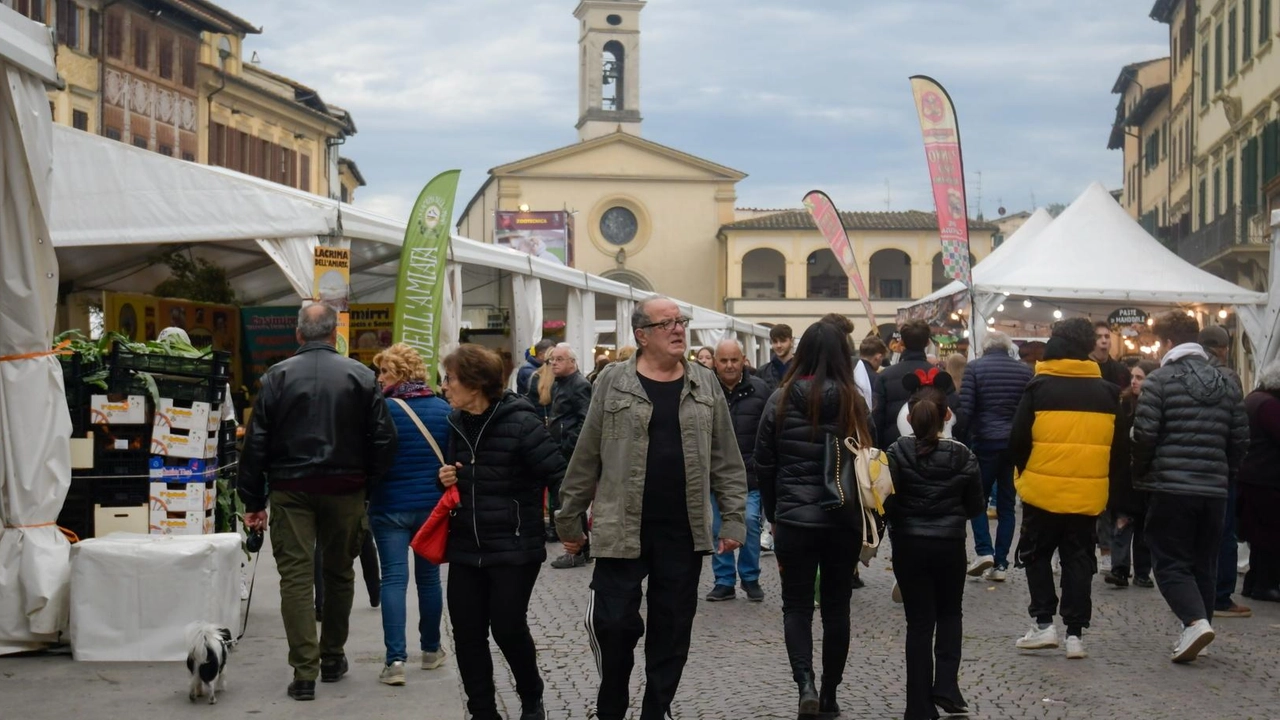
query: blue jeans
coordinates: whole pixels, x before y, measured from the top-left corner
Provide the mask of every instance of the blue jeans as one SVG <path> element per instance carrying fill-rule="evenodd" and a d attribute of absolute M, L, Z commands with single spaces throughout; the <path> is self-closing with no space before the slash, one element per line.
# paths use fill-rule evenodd
<path fill-rule="evenodd" d="M 712 566 L 716 585 L 735 587 L 735 575 L 744 582 L 757 582 L 760 574 L 760 556 L 761 552 L 760 537 L 762 529 L 761 501 L 759 490 L 752 490 L 747 493 L 746 514 L 746 541 L 738 552 L 736 566 L 733 552 L 713 555 Z M 721 520 L 718 505 L 712 496 L 713 518 L 713 537 L 719 537 Z"/>
<path fill-rule="evenodd" d="M 370 510 L 370 527 L 376 543 L 381 566 L 381 611 L 387 664 L 407 660 L 406 639 L 406 598 L 408 582 L 409 544 L 415 534 L 425 521 L 430 512 L 381 512 Z M 420 647 L 423 652 L 434 652 L 440 649 L 442 609 L 443 605 L 439 571 L 440 567 L 414 555 L 414 575 L 418 598 Z"/>
<path fill-rule="evenodd" d="M 973 448 L 981 470 L 985 497 L 990 497 L 993 487 L 996 491 L 997 529 L 995 544 L 993 549 L 987 514 L 985 510 L 971 519 L 976 556 L 993 555 L 996 568 L 1008 568 L 1008 557 L 1012 544 L 1016 520 L 1016 494 L 1013 478 L 1013 466 L 1008 452 L 1007 443 L 988 441 L 975 441 Z"/>

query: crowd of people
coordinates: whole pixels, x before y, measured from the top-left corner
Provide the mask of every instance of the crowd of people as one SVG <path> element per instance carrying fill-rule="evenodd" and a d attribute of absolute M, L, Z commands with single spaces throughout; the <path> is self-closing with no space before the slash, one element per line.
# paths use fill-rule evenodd
<path fill-rule="evenodd" d="M 1011 561 L 1026 572 L 1032 628 L 1014 644 L 1022 651 L 1058 648 L 1060 614 L 1067 659 L 1084 659 L 1099 552 L 1107 556 L 1106 585 L 1156 587 L 1182 625 L 1170 659 L 1189 663 L 1215 638 L 1214 617 L 1247 617 L 1249 609 L 1235 603 L 1237 535 L 1252 546 L 1244 596 L 1280 602 L 1280 533 L 1270 521 L 1280 496 L 1280 366 L 1266 368 L 1248 397 L 1226 363 L 1226 333 L 1175 311 L 1153 323 L 1165 355 L 1128 366 L 1111 356 L 1111 328 L 1079 317 L 1056 322 L 1047 341 L 1016 346 L 1003 332 L 987 332 L 976 359 L 934 356 L 929 324 L 907 321 L 889 343 L 873 335 L 855 344 L 849 319 L 829 314 L 796 338 L 785 324 L 771 328 L 772 360 L 755 370 L 734 338 L 692 353 L 686 346 L 689 320 L 674 302 L 660 296 L 638 303 L 630 320 L 635 349 L 599 358 L 586 376 L 571 345 L 541 341 L 513 375 L 496 352 L 465 343 L 443 359 L 439 390 L 415 349 L 399 343 L 376 356 L 376 372 L 336 353 L 336 314 L 317 304 L 300 311 L 299 351 L 265 374 L 246 436 L 238 479 L 249 528 L 270 527 L 293 674 L 287 693 L 297 701 L 315 698 L 315 683 L 342 679 L 357 556 L 368 533 L 377 546 L 385 653 L 380 682 L 406 684 L 406 586 L 413 561 L 423 670 L 442 666 L 441 614 L 448 603 L 457 663 L 471 718 L 498 719 L 490 634 L 511 668 L 524 720 L 544 719 L 543 684 L 527 611 L 551 541 L 563 545 L 552 570 L 592 569 L 586 628 L 600 676 L 594 716 L 606 720 L 625 717 L 637 643 L 646 637 L 642 720 L 668 718 L 688 655 L 704 557 L 711 554 L 714 580 L 705 601 L 762 600 L 761 553 L 772 551 L 780 572 L 783 633 L 801 716 L 835 717 L 849 649 L 851 603 L 867 553 L 865 508 L 847 496 L 848 448 L 881 449 L 895 490 L 883 503 L 896 587 L 906 620 L 905 719 L 968 712 L 959 679 L 965 577 L 1005 582 Z M 442 593 L 439 567 L 411 553 L 410 542 L 446 490 L 456 487 L 460 501 L 449 517 L 446 592 Z M 822 620 L 821 669 L 813 663 L 815 609 Z M 327 598 L 322 617 L 312 618 L 313 593 L 322 583 Z"/>

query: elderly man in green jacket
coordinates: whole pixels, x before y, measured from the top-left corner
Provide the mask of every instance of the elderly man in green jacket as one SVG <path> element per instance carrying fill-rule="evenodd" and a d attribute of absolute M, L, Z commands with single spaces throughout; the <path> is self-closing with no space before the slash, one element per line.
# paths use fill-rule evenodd
<path fill-rule="evenodd" d="M 609 366 L 598 377 L 587 417 L 562 485 L 556 525 L 568 553 L 576 553 L 584 543 L 582 517 L 592 507 L 592 548 L 596 563 L 586 624 L 601 677 L 596 716 L 601 720 L 622 720 L 629 706 L 628 689 L 637 641 L 647 631 L 640 614 L 641 582 L 648 576 L 648 636 L 646 642 L 646 685 L 640 720 L 667 718 L 688 654 L 703 557 L 711 552 L 731 552 L 745 541 L 746 472 L 719 382 L 711 371 L 685 359 L 688 319 L 673 300 L 656 296 L 638 304 L 630 320 L 639 351 L 630 361 Z M 712 536 L 712 497 L 717 501 L 722 520 L 718 542 Z"/>

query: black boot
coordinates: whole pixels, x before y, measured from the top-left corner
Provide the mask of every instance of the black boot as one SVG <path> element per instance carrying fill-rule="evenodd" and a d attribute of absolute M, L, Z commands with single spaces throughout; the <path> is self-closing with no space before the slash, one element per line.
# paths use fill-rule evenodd
<path fill-rule="evenodd" d="M 840 709 L 836 697 L 836 685 L 829 685 L 824 681 L 819 698 L 819 714 L 825 718 L 834 718 L 840 714 Z"/>
<path fill-rule="evenodd" d="M 542 699 L 528 701 L 522 701 L 522 708 L 520 720 L 545 720 L 546 716 Z"/>
<path fill-rule="evenodd" d="M 799 690 L 799 704 L 798 715 L 818 716 L 820 704 L 819 697 L 812 674 L 808 672 L 802 680 L 798 682 Z"/>

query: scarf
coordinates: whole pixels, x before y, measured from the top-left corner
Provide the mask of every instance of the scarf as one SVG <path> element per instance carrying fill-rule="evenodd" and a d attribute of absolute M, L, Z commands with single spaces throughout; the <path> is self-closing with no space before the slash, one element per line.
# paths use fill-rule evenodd
<path fill-rule="evenodd" d="M 433 392 L 424 382 L 416 380 L 408 380 L 391 387 L 383 390 L 384 396 L 403 399 L 434 396 Z"/>

